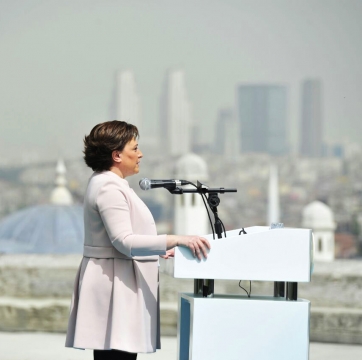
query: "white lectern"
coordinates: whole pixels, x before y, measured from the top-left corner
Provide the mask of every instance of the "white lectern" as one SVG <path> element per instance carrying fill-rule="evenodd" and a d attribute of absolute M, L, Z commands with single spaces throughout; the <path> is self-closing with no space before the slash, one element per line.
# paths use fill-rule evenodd
<path fill-rule="evenodd" d="M 174 261 L 173 276 L 177 278 L 210 279 L 228 279 L 262 281 L 274 281 L 274 296 L 218 295 L 211 297 L 205 297 L 197 293 L 179 293 L 178 346 L 178 360 L 275 360 L 307 360 L 309 356 L 309 331 L 310 301 L 297 298 L 297 282 L 310 282 L 313 263 L 312 248 L 312 232 L 308 229 L 294 229 L 288 228 L 270 229 L 266 227 L 245 227 L 246 235 L 239 230 L 228 231 L 225 238 L 212 240 L 212 235 L 207 235 L 212 247 L 207 259 L 199 260 L 194 258 L 188 249 L 180 247 L 176 248 Z M 286 293 L 283 292 L 286 284 Z"/>

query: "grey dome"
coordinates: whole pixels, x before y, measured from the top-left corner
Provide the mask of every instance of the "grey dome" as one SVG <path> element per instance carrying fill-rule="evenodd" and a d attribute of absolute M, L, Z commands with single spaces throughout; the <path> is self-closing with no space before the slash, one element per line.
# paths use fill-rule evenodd
<path fill-rule="evenodd" d="M 323 203 L 319 201 L 314 201 L 309 204 L 303 209 L 303 217 L 302 226 L 307 228 L 311 228 L 314 230 L 319 230 L 323 229 L 328 230 L 335 230 L 336 226 L 334 219 L 333 213 L 330 207 Z"/>
<path fill-rule="evenodd" d="M 176 176 L 180 179 L 184 179 L 196 182 L 197 179 L 203 181 L 208 180 L 208 167 L 204 159 L 198 155 L 193 153 L 187 153 L 179 158 L 176 164 Z"/>
<path fill-rule="evenodd" d="M 49 254 L 60 253 L 82 253 L 84 240 L 83 207 L 79 205 L 66 206 L 56 205 L 38 205 L 21 210 L 14 213 L 5 218 L 0 221 L 0 253 L 45 253 Z"/>

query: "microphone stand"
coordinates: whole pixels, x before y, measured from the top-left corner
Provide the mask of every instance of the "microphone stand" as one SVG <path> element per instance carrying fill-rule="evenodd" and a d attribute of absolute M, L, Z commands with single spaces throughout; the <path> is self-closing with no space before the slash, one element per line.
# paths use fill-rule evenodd
<path fill-rule="evenodd" d="M 222 238 L 222 234 L 225 230 L 221 221 L 218 215 L 217 207 L 218 207 L 220 203 L 220 199 L 218 194 L 222 194 L 228 192 L 237 192 L 237 189 L 211 188 L 197 181 L 197 185 L 196 189 L 185 189 L 178 187 L 173 188 L 175 189 L 166 188 L 172 194 L 180 195 L 186 193 L 198 193 L 202 196 L 208 194 L 207 199 L 208 205 L 214 216 L 214 228 L 218 238 Z M 203 297 L 214 297 L 214 279 L 194 279 L 194 294 L 202 294 Z"/>

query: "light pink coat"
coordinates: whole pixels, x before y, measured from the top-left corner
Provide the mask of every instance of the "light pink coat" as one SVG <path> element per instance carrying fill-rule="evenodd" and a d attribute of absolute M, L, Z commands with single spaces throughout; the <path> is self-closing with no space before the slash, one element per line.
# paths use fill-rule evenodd
<path fill-rule="evenodd" d="M 166 235 L 157 235 L 154 219 L 148 208 L 129 186 L 127 181 L 110 171 L 94 173 L 89 182 L 84 203 L 84 220 L 85 228 L 84 255 L 76 277 L 66 340 L 66 347 L 97 349 L 116 349 L 132 352 L 155 352 L 160 346 L 158 276 L 158 257 L 166 252 Z"/>

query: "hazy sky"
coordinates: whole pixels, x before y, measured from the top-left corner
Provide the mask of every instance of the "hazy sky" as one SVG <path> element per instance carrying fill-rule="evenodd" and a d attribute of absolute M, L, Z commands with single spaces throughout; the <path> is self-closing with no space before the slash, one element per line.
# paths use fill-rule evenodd
<path fill-rule="evenodd" d="M 235 86 L 243 82 L 273 82 L 289 85 L 289 113 L 291 140 L 296 142 L 300 116 L 300 83 L 306 77 L 322 78 L 324 91 L 325 140 L 362 142 L 362 0 L 356 0 L 218 0 L 127 0 L 0 0 L 0 164 L 6 158 L 26 160 L 38 152 L 49 158 L 55 158 L 60 155 L 73 158 L 81 155 L 82 138 L 96 123 L 109 120 L 109 110 L 115 70 L 134 69 L 142 104 L 146 133 L 157 134 L 159 97 L 166 69 L 179 66 L 184 69 L 195 121 L 203 125 L 203 142 L 213 134 L 217 110 L 221 107 L 234 105 Z"/>

